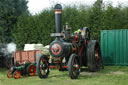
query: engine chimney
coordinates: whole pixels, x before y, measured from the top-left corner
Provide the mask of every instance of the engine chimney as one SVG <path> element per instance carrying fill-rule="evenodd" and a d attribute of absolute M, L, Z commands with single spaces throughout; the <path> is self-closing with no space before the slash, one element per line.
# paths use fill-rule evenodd
<path fill-rule="evenodd" d="M 55 7 L 55 17 L 56 29 L 56 33 L 61 33 L 61 23 L 62 11 L 62 6 L 60 4 L 56 4 Z"/>

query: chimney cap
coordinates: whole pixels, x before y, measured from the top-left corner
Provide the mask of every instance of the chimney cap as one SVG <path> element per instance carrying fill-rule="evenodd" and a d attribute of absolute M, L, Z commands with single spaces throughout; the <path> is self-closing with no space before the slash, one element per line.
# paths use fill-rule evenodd
<path fill-rule="evenodd" d="M 59 4 L 56 4 L 55 7 L 56 10 L 61 10 L 62 8 L 63 7 Z"/>

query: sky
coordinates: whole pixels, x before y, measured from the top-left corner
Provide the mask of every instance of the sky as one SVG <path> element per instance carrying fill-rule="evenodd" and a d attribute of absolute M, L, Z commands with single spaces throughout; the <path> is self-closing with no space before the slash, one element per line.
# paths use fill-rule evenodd
<path fill-rule="evenodd" d="M 32 13 L 33 14 L 38 13 L 43 10 L 49 8 L 55 4 L 55 3 L 59 3 L 63 5 L 65 5 L 75 3 L 75 4 L 80 3 L 87 5 L 91 5 L 97 0 L 28 0 L 28 8 L 31 14 Z M 113 6 L 117 6 L 119 3 L 123 5 L 124 5 L 128 4 L 128 0 L 103 0 L 104 4 L 105 3 L 111 2 Z"/>

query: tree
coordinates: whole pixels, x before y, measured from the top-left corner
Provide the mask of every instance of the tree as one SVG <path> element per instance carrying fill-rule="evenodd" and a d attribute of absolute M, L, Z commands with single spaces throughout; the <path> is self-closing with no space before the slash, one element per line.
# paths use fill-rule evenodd
<path fill-rule="evenodd" d="M 5 43 L 12 42 L 13 40 L 12 35 L 12 31 L 14 27 L 15 23 L 16 24 L 18 16 L 24 15 L 28 15 L 29 11 L 28 13 L 27 2 L 26 0 L 0 0 L 0 43 Z"/>
<path fill-rule="evenodd" d="M 103 7 L 103 0 L 97 0 L 93 5 L 93 7 L 92 7 L 88 21 L 89 21 L 89 27 L 91 30 L 91 34 L 93 35 L 92 37 L 93 39 L 96 35 L 99 39 L 100 33 L 100 28 L 102 20 L 103 14 L 103 9 L 102 11 Z"/>
<path fill-rule="evenodd" d="M 17 22 L 15 31 L 16 31 L 13 35 L 15 40 L 16 40 L 17 47 L 20 49 L 23 49 L 24 45 L 24 44 L 28 43 L 29 44 L 36 43 L 40 43 L 44 45 L 50 44 L 50 42 L 51 42 L 53 38 L 51 37 L 50 36 L 51 33 L 55 32 L 55 26 L 54 13 L 53 9 L 49 9 L 51 10 L 45 10 L 39 14 L 35 15 L 23 16 L 19 17 L 18 22 Z"/>
<path fill-rule="evenodd" d="M 71 27 L 73 32 L 85 26 L 89 27 L 90 30 L 91 28 L 91 37 L 92 39 L 96 37 L 100 40 L 100 30 L 107 30 L 128 28 L 128 7 L 126 7 L 122 8 L 121 6 L 115 7 L 114 7 L 110 4 L 104 6 L 104 2 L 103 4 L 102 0 L 97 0 L 93 5 L 92 7 L 81 5 L 79 7 L 74 5 L 70 6 L 69 5 L 64 7 L 63 9 L 62 18 L 62 25 L 68 23 L 69 27 Z M 54 9 L 52 8 L 44 10 L 40 13 L 35 15 L 23 16 L 19 17 L 15 29 L 14 28 L 15 33 L 13 33 L 14 38 L 18 47 L 18 48 L 22 49 L 24 46 L 24 44 L 29 43 L 29 44 L 34 43 L 41 43 L 44 45 L 50 44 L 51 41 L 55 39 L 50 36 L 51 33 L 55 32 L 55 20 Z"/>

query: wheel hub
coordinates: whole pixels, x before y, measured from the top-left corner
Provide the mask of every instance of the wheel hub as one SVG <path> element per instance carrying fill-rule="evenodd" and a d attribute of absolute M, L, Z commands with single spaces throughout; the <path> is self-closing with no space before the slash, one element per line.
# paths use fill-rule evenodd
<path fill-rule="evenodd" d="M 80 65 L 76 64 L 72 66 L 75 68 L 79 68 L 79 66 Z"/>
<path fill-rule="evenodd" d="M 98 49 L 96 49 L 95 53 L 95 57 L 96 65 L 98 63 L 99 59 L 99 54 Z"/>

